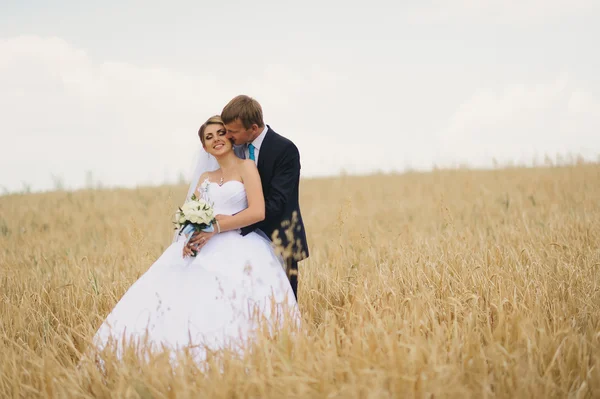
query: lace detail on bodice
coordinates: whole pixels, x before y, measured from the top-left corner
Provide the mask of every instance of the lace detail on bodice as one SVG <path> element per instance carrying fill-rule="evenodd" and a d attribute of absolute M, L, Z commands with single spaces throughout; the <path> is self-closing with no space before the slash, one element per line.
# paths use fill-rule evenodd
<path fill-rule="evenodd" d="M 248 207 L 248 203 L 245 188 L 243 183 L 235 180 L 227 181 L 221 186 L 214 182 L 212 182 L 207 178 L 200 187 L 200 193 L 203 199 L 204 199 L 213 205 L 215 215 L 219 214 L 226 215 L 232 215 L 240 212 Z"/>

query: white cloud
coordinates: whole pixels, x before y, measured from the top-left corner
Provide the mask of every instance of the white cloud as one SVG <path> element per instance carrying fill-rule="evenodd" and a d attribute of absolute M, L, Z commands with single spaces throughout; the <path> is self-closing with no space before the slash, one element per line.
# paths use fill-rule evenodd
<path fill-rule="evenodd" d="M 591 94 L 586 92 L 582 90 L 574 90 L 571 94 L 568 104 L 568 111 L 572 114 L 579 114 L 600 115 L 600 104 Z"/>
<path fill-rule="evenodd" d="M 184 72 L 173 67 L 145 65 L 141 62 L 103 59 L 58 37 L 22 36 L 0 40 L 0 186 L 17 191 L 25 181 L 37 189 L 52 188 L 51 175 L 61 176 L 70 188 L 84 186 L 87 171 L 107 185 L 158 184 L 187 170 L 197 142 L 196 131 L 202 120 L 215 113 L 234 95 L 245 93 L 255 96 L 262 103 L 267 123 L 296 142 L 302 154 L 304 176 L 334 174 L 344 169 L 357 174 L 377 170 L 401 170 L 407 165 L 419 168 L 464 161 L 477 165 L 490 163 L 493 157 L 502 160 L 531 160 L 532 155 L 545 153 L 586 152 L 595 157 L 599 152 L 599 93 L 592 77 L 574 74 L 561 76 L 548 65 L 539 78 L 536 68 L 507 59 L 513 69 L 503 69 L 501 48 L 496 69 L 484 64 L 471 65 L 474 59 L 419 58 L 421 53 L 431 55 L 448 43 L 414 42 L 418 52 L 401 54 L 401 58 L 379 58 L 387 50 L 376 47 L 373 42 L 356 43 L 352 61 L 311 59 L 301 63 L 282 56 L 272 63 L 267 55 L 247 69 L 226 57 L 230 50 L 216 48 L 210 68 L 197 61 Z M 558 77 L 543 84 L 534 84 L 549 75 Z M 521 80 L 522 84 L 504 85 L 500 82 Z M 576 62 L 565 65 L 565 70 L 577 69 Z M 526 75 L 517 72 L 533 69 Z"/>
<path fill-rule="evenodd" d="M 488 89 L 479 91 L 457 109 L 446 128 L 438 134 L 438 158 L 442 162 L 450 163 L 461 161 L 480 166 L 489 166 L 493 157 L 502 162 L 517 161 L 530 163 L 535 156 L 539 157 L 570 153 L 579 155 L 595 160 L 600 151 L 600 108 L 594 97 L 584 90 L 574 87 L 567 77 L 559 77 L 555 81 L 542 85 L 515 84 L 498 91 Z"/>
<path fill-rule="evenodd" d="M 169 172 L 174 173 L 181 164 L 169 151 L 174 141 L 172 135 L 192 131 L 199 121 L 194 119 L 194 107 L 206 108 L 207 102 L 195 97 L 194 88 L 199 86 L 215 92 L 215 83 L 197 80 L 190 82 L 161 69 L 141 68 L 123 63 L 106 62 L 94 63 L 86 53 L 57 38 L 20 37 L 0 41 L 1 90 L 0 101 L 4 116 L 1 121 L 2 137 L 9 142 L 0 150 L 4 166 L 17 166 L 21 172 L 16 176 L 3 167 L 1 184 L 11 189 L 18 188 L 21 180 L 39 186 L 39 182 L 50 182 L 49 171 L 70 181 L 83 181 L 86 171 L 91 169 L 100 179 L 119 184 L 159 179 L 163 177 L 166 167 L 176 167 Z M 152 165 L 153 161 L 164 166 Z"/>
<path fill-rule="evenodd" d="M 88 171 L 107 184 L 128 185 L 139 183 L 159 183 L 167 178 L 173 181 L 179 172 L 188 170 L 191 157 L 197 144 L 196 132 L 199 125 L 209 116 L 219 113 L 223 105 L 234 95 L 245 92 L 262 100 L 266 114 L 275 116 L 271 120 L 291 120 L 298 117 L 298 104 L 327 90 L 333 90 L 340 78 L 323 68 L 294 69 L 284 65 L 267 65 L 262 76 L 215 76 L 200 69 L 191 77 L 165 68 L 145 67 L 114 61 L 95 62 L 85 51 L 74 47 L 62 39 L 29 36 L 0 40 L 0 105 L 3 116 L 0 122 L 0 155 L 2 166 L 0 173 L 0 185 L 12 190 L 21 188 L 23 182 L 33 185 L 35 189 L 52 187 L 51 174 L 62 177 L 72 186 L 81 186 Z M 295 133 L 299 135 L 304 127 L 299 122 Z M 311 174 L 311 166 L 304 170 Z"/>

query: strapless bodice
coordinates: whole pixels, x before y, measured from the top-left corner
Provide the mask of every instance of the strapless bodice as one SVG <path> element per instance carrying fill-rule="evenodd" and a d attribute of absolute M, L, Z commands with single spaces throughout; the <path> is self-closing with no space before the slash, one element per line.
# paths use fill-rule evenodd
<path fill-rule="evenodd" d="M 248 207 L 248 203 L 244 183 L 234 180 L 226 182 L 221 186 L 217 183 L 206 180 L 202 185 L 203 195 L 204 199 L 212 203 L 214 210 L 214 214 L 231 215 L 238 213 Z"/>

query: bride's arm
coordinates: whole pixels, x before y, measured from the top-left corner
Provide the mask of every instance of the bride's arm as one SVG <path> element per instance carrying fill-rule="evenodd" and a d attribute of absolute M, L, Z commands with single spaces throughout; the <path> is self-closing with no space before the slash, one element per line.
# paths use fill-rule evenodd
<path fill-rule="evenodd" d="M 222 215 L 217 215 L 218 225 L 214 224 L 215 231 L 211 232 L 196 232 L 184 249 L 183 257 L 187 256 L 191 253 L 191 249 L 200 250 L 209 239 L 219 231 L 222 233 L 228 231 L 242 228 L 264 220 L 265 216 L 265 205 L 260 177 L 254 161 L 247 160 L 242 163 L 240 172 L 246 192 L 248 203 L 248 207 L 244 210 L 232 216 Z"/>
<path fill-rule="evenodd" d="M 248 207 L 244 210 L 232 216 L 218 216 L 217 219 L 219 223 L 220 231 L 223 232 L 242 228 L 264 220 L 265 216 L 265 205 L 260 176 L 254 161 L 248 160 L 242 163 L 240 172 L 246 192 L 248 203 Z M 215 226 L 216 230 L 219 227 Z"/>

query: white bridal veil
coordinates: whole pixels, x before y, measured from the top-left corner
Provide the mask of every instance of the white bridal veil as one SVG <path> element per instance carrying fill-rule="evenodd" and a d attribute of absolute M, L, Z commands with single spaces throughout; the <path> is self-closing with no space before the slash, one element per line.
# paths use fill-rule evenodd
<path fill-rule="evenodd" d="M 205 151 L 202 145 L 199 145 L 195 154 L 193 163 L 192 172 L 190 178 L 190 183 L 186 197 L 185 201 L 189 200 L 197 187 L 199 183 L 199 179 L 201 175 L 205 172 L 215 171 L 215 170 L 219 169 L 219 164 L 215 157 L 211 155 Z"/>
<path fill-rule="evenodd" d="M 205 151 L 202 145 L 198 145 L 192 164 L 191 173 L 189 177 L 190 184 L 184 202 L 190 199 L 198 186 L 200 177 L 205 172 L 214 171 L 219 169 L 219 164 L 215 157 Z M 173 238 L 173 242 L 177 241 L 178 236 L 178 232 L 176 231 Z"/>

